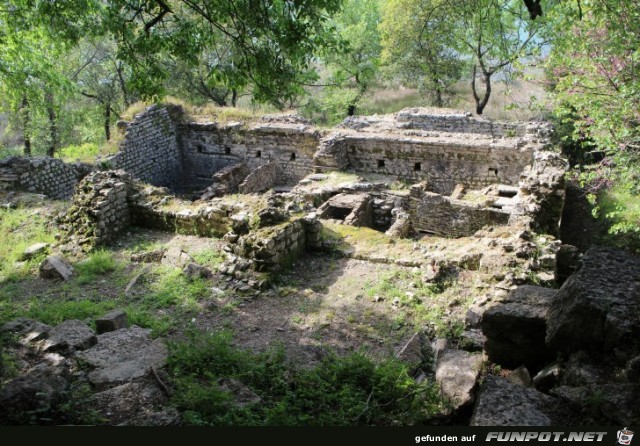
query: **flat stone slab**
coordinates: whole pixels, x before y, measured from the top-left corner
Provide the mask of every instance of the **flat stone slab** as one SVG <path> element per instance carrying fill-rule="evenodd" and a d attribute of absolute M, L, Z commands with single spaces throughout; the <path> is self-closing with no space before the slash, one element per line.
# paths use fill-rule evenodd
<path fill-rule="evenodd" d="M 72 266 L 62 257 L 58 255 L 51 255 L 44 260 L 39 267 L 40 277 L 47 279 L 62 279 L 67 282 L 72 277 L 74 270 Z"/>
<path fill-rule="evenodd" d="M 438 355 L 435 375 L 443 396 L 451 402 L 455 410 L 473 403 L 475 399 L 474 392 L 480 374 L 482 359 L 482 355 L 459 350 L 448 349 L 443 351 Z"/>
<path fill-rule="evenodd" d="M 76 357 L 96 369 L 88 374 L 90 381 L 95 385 L 103 385 L 127 382 L 147 375 L 152 368 L 160 368 L 164 366 L 168 353 L 167 347 L 162 340 L 151 340 L 148 330 L 135 326 L 125 329 L 121 329 L 99 335 L 97 344 L 92 348 L 78 354 Z"/>
<path fill-rule="evenodd" d="M 128 421 L 133 418 L 145 413 L 149 413 L 154 409 L 158 409 L 167 402 L 167 398 L 159 387 L 153 383 L 145 382 L 130 382 L 94 394 L 93 406 L 102 416 L 109 420 L 110 424 L 117 425 Z"/>
<path fill-rule="evenodd" d="M 403 362 L 410 368 L 411 372 L 415 372 L 420 367 L 424 360 L 426 351 L 431 352 L 431 347 L 423 333 L 416 332 L 397 353 L 396 357 Z"/>
<path fill-rule="evenodd" d="M 0 327 L 0 333 L 11 333 L 20 336 L 20 340 L 24 345 L 32 341 L 46 337 L 47 334 L 53 327 L 34 320 L 21 317 L 6 323 Z"/>
<path fill-rule="evenodd" d="M 95 344 L 97 340 L 94 331 L 84 323 L 78 320 L 68 320 L 56 326 L 48 332 L 48 336 L 43 342 L 41 347 L 42 351 L 51 352 L 72 353 L 77 350 L 84 350 L 89 348 Z"/>
<path fill-rule="evenodd" d="M 187 253 L 183 252 L 181 248 L 177 247 L 170 247 L 164 254 L 161 260 L 161 264 L 171 266 L 183 268 L 189 263 L 193 261 L 193 260 Z"/>
<path fill-rule="evenodd" d="M 27 260 L 32 258 L 47 251 L 50 245 L 47 243 L 37 243 L 32 245 L 25 249 L 21 256 L 21 260 Z"/>

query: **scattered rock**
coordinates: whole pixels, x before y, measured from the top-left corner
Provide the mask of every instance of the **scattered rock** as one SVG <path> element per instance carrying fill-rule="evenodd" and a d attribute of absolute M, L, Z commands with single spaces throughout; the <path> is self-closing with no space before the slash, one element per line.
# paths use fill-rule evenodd
<path fill-rule="evenodd" d="M 548 326 L 546 338 L 547 344 L 555 350 L 569 353 L 582 350 L 596 354 L 615 351 L 619 359 L 626 360 L 640 353 L 640 320 L 637 316 L 640 311 L 640 258 L 612 248 L 593 248 L 583 255 L 581 267 L 561 287 L 549 311 Z"/>
<path fill-rule="evenodd" d="M 183 273 L 188 277 L 192 279 L 208 279 L 213 277 L 213 272 L 209 268 L 199 265 L 195 263 L 189 263 L 183 268 Z"/>
<path fill-rule="evenodd" d="M 263 399 L 259 396 L 248 387 L 236 379 L 228 378 L 219 378 L 218 383 L 220 389 L 231 394 L 236 405 L 242 408 L 252 405 L 260 403 Z"/>
<path fill-rule="evenodd" d="M 115 425 L 125 423 L 131 419 L 139 416 L 145 413 L 150 413 L 161 408 L 161 406 L 167 402 L 167 398 L 163 392 L 155 383 L 148 381 L 141 382 L 129 382 L 95 394 L 92 406 L 103 417 L 109 421 L 109 424 Z"/>
<path fill-rule="evenodd" d="M 424 361 L 426 356 L 429 356 L 430 351 L 424 351 L 426 350 L 430 350 L 430 345 L 422 332 L 416 332 L 397 353 L 396 357 L 407 364 L 412 373 L 418 370 Z"/>
<path fill-rule="evenodd" d="M 132 262 L 137 263 L 160 263 L 166 252 L 166 249 L 159 249 L 146 252 L 132 254 L 130 258 Z"/>
<path fill-rule="evenodd" d="M 104 333 L 117 330 L 128 327 L 128 322 L 127 313 L 122 310 L 114 310 L 110 312 L 97 319 L 96 320 L 96 330 L 98 334 Z"/>
<path fill-rule="evenodd" d="M 97 339 L 94 331 L 84 323 L 78 320 L 68 320 L 56 326 L 48 332 L 47 338 L 42 341 L 41 350 L 47 352 L 59 352 L 66 355 L 72 354 L 77 350 L 85 350 L 96 344 Z"/>
<path fill-rule="evenodd" d="M 40 277 L 47 279 L 62 279 L 67 282 L 72 277 L 74 269 L 62 256 L 56 255 L 50 255 L 41 264 L 39 268 L 40 273 Z"/>
<path fill-rule="evenodd" d="M 488 374 L 482 383 L 470 424 L 472 426 L 550 426 L 558 424 L 564 424 L 560 413 L 561 405 L 559 400 L 534 389 L 511 383 L 507 379 Z"/>
<path fill-rule="evenodd" d="M 161 264 L 171 266 L 182 268 L 190 262 L 193 262 L 193 259 L 187 253 L 183 252 L 181 248 L 177 247 L 170 247 L 164 254 L 161 260 Z"/>
<path fill-rule="evenodd" d="M 560 287 L 577 269 L 580 258 L 580 254 L 577 247 L 570 245 L 561 245 L 556 254 L 555 275 L 555 281 Z"/>
<path fill-rule="evenodd" d="M 50 245 L 47 243 L 37 243 L 32 245 L 25 249 L 20 258 L 20 260 L 28 260 L 41 254 L 47 252 Z"/>
<path fill-rule="evenodd" d="M 543 391 L 547 391 L 558 383 L 562 373 L 562 369 L 558 363 L 554 363 L 545 367 L 539 372 L 537 373 L 533 379 L 533 383 L 536 389 Z"/>
<path fill-rule="evenodd" d="M 552 394 L 563 399 L 572 404 L 575 409 L 585 411 L 600 425 L 636 425 L 640 423 L 640 406 L 638 402 L 640 395 L 640 386 L 636 383 L 609 383 L 595 386 L 581 386 L 577 387 L 567 386 L 561 386 L 551 389 Z"/>
<path fill-rule="evenodd" d="M 168 352 L 164 342 L 159 339 L 152 341 L 149 335 L 149 331 L 136 326 L 102 334 L 97 337 L 98 342 L 95 346 L 83 352 L 78 353 L 76 357 L 96 369 L 87 375 L 91 383 L 98 386 L 108 384 L 121 383 L 145 376 L 150 372 L 151 367 L 160 368 L 165 364 Z"/>
<path fill-rule="evenodd" d="M 521 366 L 514 370 L 507 376 L 507 380 L 512 383 L 521 385 L 527 387 L 531 386 L 531 377 L 529 372 L 527 368 L 523 366 Z"/>
<path fill-rule="evenodd" d="M 25 318 L 18 318 L 18 319 L 5 323 L 0 329 L 0 333 L 11 333 L 20 336 L 20 342 L 27 345 L 29 342 L 44 338 L 51 329 L 53 327 L 34 320 Z"/>
<path fill-rule="evenodd" d="M 464 331 L 461 335 L 459 344 L 459 348 L 468 351 L 481 351 L 483 350 L 486 339 L 481 330 L 477 329 L 470 329 Z"/>
<path fill-rule="evenodd" d="M 546 321 L 547 312 L 555 295 L 555 290 L 535 286 L 523 285 L 508 294 L 504 301 L 490 308 L 484 313 L 481 325 L 483 333 L 487 338 L 485 348 L 490 360 L 502 366 L 509 368 L 514 368 L 523 364 L 531 369 L 536 369 L 552 358 L 552 353 L 545 345 Z"/>
<path fill-rule="evenodd" d="M 482 358 L 480 354 L 471 353 L 459 350 L 445 350 L 438 355 L 435 377 L 439 385 L 443 396 L 453 404 L 454 411 L 473 403 L 475 398 L 474 392 L 480 373 Z"/>

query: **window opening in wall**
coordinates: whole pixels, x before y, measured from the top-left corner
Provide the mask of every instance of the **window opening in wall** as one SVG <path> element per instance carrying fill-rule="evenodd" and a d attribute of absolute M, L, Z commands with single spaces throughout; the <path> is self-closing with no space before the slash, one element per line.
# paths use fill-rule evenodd
<path fill-rule="evenodd" d="M 259 151 L 256 151 L 255 157 L 257 158 L 261 158 L 262 156 L 262 152 L 258 150 Z"/>
<path fill-rule="evenodd" d="M 229 147 L 225 147 L 224 150 L 225 155 L 230 155 L 231 153 L 231 148 Z"/>
<path fill-rule="evenodd" d="M 292 152 L 290 156 L 290 160 L 293 161 L 297 160 L 296 159 L 296 153 L 294 152 Z"/>
<path fill-rule="evenodd" d="M 204 146 L 202 144 L 199 144 L 196 146 L 198 153 L 204 153 Z"/>
<path fill-rule="evenodd" d="M 418 172 L 421 171 L 421 164 L 420 162 L 416 162 L 415 164 L 414 162 L 414 171 Z"/>
<path fill-rule="evenodd" d="M 490 168 L 488 169 L 490 174 L 493 173 L 496 177 L 498 174 L 498 168 Z"/>
<path fill-rule="evenodd" d="M 378 160 L 377 164 L 378 168 L 384 168 L 385 166 L 385 160 Z"/>

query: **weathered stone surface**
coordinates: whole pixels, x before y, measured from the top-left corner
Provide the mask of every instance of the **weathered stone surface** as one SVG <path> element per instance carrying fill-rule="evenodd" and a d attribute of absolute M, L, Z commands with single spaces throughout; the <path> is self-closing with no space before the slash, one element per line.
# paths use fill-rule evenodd
<path fill-rule="evenodd" d="M 523 364 L 529 368 L 535 369 L 551 358 L 552 354 L 545 346 L 546 318 L 550 306 L 557 290 L 527 285 L 523 285 L 510 293 L 503 302 L 497 304 L 485 312 L 481 323 L 482 331 L 487 338 L 485 348 L 490 360 L 508 368 L 514 368 Z"/>
<path fill-rule="evenodd" d="M 166 251 L 161 260 L 161 264 L 171 266 L 183 268 L 190 262 L 193 262 L 193 259 L 187 253 L 183 252 L 181 248 L 173 246 Z"/>
<path fill-rule="evenodd" d="M 32 245 L 31 245 L 25 249 L 21 256 L 21 260 L 27 260 L 37 256 L 46 252 L 47 252 L 50 245 L 47 243 L 37 243 Z"/>
<path fill-rule="evenodd" d="M 531 377 L 529 372 L 527 368 L 522 366 L 514 370 L 507 376 L 507 380 L 512 383 L 521 385 L 527 387 L 531 386 Z"/>
<path fill-rule="evenodd" d="M 577 248 L 571 245 L 561 245 L 556 255 L 555 269 L 554 274 L 556 283 L 560 286 L 575 272 L 578 266 L 580 258 L 580 254 Z"/>
<path fill-rule="evenodd" d="M 96 319 L 96 330 L 99 335 L 104 333 L 113 331 L 128 327 L 128 322 L 127 313 L 122 310 L 114 310 Z"/>
<path fill-rule="evenodd" d="M 155 383 L 144 381 L 142 382 L 131 382 L 120 385 L 95 394 L 92 406 L 100 415 L 109 421 L 109 424 L 116 425 L 121 424 L 141 415 L 150 413 L 161 408 L 162 405 L 167 403 L 167 397 Z"/>
<path fill-rule="evenodd" d="M 218 383 L 220 389 L 231 394 L 236 405 L 243 408 L 261 402 L 262 398 L 255 393 L 255 392 L 238 380 L 230 378 L 219 378 Z"/>
<path fill-rule="evenodd" d="M 640 320 L 637 316 L 640 312 L 640 258 L 612 248 L 591 248 L 583 257 L 580 268 L 561 287 L 549 311 L 546 339 L 548 345 L 555 350 L 570 353 L 581 349 L 595 354 L 615 351 L 619 358 L 627 359 L 640 352 Z"/>
<path fill-rule="evenodd" d="M 640 406 L 638 402 L 640 395 L 640 385 L 636 383 L 608 383 L 599 385 L 574 387 L 570 386 L 560 386 L 551 390 L 552 394 L 561 398 L 572 404 L 578 410 L 588 410 L 600 425 L 607 424 L 626 426 L 631 425 L 636 425 L 640 423 Z"/>
<path fill-rule="evenodd" d="M 53 255 L 47 257 L 41 264 L 39 268 L 40 276 L 47 279 L 62 279 L 66 281 L 72 277 L 74 270 L 72 266 L 61 256 L 57 255 Z"/>
<path fill-rule="evenodd" d="M 183 268 L 183 273 L 188 277 L 192 279 L 196 279 L 201 278 L 207 279 L 213 277 L 213 272 L 209 268 L 193 263 L 189 263 Z"/>
<path fill-rule="evenodd" d="M 416 332 L 412 336 L 397 353 L 396 357 L 405 363 L 413 373 L 421 366 L 425 359 L 431 352 L 431 347 L 424 334 L 420 332 Z"/>
<path fill-rule="evenodd" d="M 547 391 L 558 383 L 562 374 L 562 369 L 558 363 L 554 363 L 545 367 L 537 373 L 533 379 L 533 383 L 536 389 L 543 391 Z"/>
<path fill-rule="evenodd" d="M 151 367 L 159 368 L 164 365 L 168 354 L 166 346 L 162 340 L 151 341 L 149 331 L 135 326 L 126 329 L 122 329 L 99 335 L 97 344 L 92 348 L 77 354 L 78 358 L 96 369 L 88 374 L 89 380 L 95 385 L 99 386 L 107 384 L 121 383 L 145 376 L 150 372 Z"/>
<path fill-rule="evenodd" d="M 70 381 L 70 374 L 67 365 L 52 365 L 42 362 L 30 369 L 27 373 L 4 384 L 0 390 L 0 425 L 25 424 L 29 422 L 27 411 L 34 411 L 39 409 L 46 410 L 63 400 Z"/>
<path fill-rule="evenodd" d="M 21 317 L 6 323 L 0 328 L 0 333 L 12 333 L 20 336 L 20 341 L 25 344 L 35 340 L 44 338 L 51 329 L 53 327 L 31 319 Z"/>
<path fill-rule="evenodd" d="M 504 378 L 488 375 L 482 384 L 470 424 L 474 426 L 549 426 L 560 423 L 557 413 L 558 400 L 534 389 L 511 383 Z"/>
<path fill-rule="evenodd" d="M 441 390 L 443 396 L 452 403 L 454 410 L 467 406 L 473 403 L 475 398 L 474 392 L 480 373 L 482 358 L 480 354 L 471 353 L 459 350 L 445 350 L 438 355 L 435 376 Z"/>
<path fill-rule="evenodd" d="M 93 330 L 85 324 L 78 320 L 68 320 L 56 326 L 48 332 L 48 335 L 41 345 L 41 350 L 49 352 L 60 352 L 64 354 L 69 354 L 79 350 L 85 350 L 96 344 L 96 336 Z"/>
<path fill-rule="evenodd" d="M 166 251 L 165 249 L 156 249 L 156 250 L 145 252 L 133 254 L 131 256 L 131 261 L 138 263 L 160 263 Z"/>

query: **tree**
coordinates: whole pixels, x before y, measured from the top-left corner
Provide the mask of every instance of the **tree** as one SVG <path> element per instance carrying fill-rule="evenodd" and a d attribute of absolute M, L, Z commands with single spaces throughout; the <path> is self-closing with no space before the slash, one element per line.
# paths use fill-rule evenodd
<path fill-rule="evenodd" d="M 546 25 L 544 20 L 529 21 L 524 3 L 519 0 L 452 0 L 451 11 L 457 19 L 455 27 L 459 51 L 470 56 L 473 60 L 471 85 L 477 114 L 482 114 L 492 93 L 492 77 L 516 63 L 524 57 L 530 57 L 538 54 L 543 42 L 541 38 Z M 485 90 L 481 92 L 477 85 L 479 77 Z"/>
<path fill-rule="evenodd" d="M 454 34 L 451 28 L 451 11 L 445 0 L 389 0 L 384 4 L 380 29 L 382 34 L 383 62 L 390 67 L 393 73 L 400 76 L 405 83 L 416 82 L 429 99 L 431 104 L 440 107 L 445 103 L 444 96 L 449 90 L 450 86 L 460 78 L 463 64 L 455 47 Z"/>

